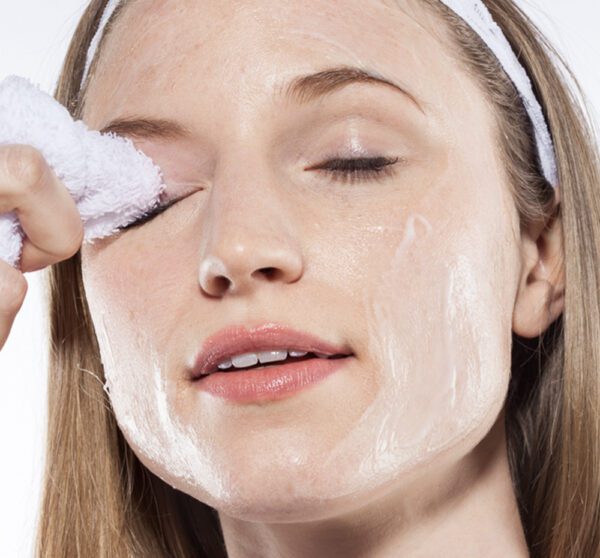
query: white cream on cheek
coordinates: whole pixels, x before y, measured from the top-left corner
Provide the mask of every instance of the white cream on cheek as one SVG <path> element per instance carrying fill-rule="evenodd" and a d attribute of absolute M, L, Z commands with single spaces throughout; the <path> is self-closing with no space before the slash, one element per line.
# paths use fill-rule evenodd
<path fill-rule="evenodd" d="M 331 508 L 316 509 L 317 503 L 360 494 L 378 487 L 432 459 L 445 447 L 455 445 L 476 428 L 489 428 L 500 408 L 508 377 L 509 339 L 506 326 L 510 318 L 501 302 L 506 290 L 495 291 L 503 276 L 498 268 L 485 259 L 486 249 L 495 244 L 491 229 L 481 235 L 484 239 L 460 250 L 460 241 L 448 256 L 440 255 L 452 245 L 435 248 L 445 236 L 421 214 L 409 214 L 403 226 L 404 230 L 387 270 L 362 302 L 368 326 L 369 353 L 378 364 L 376 371 L 367 369 L 369 362 L 362 362 L 361 374 L 378 384 L 375 397 L 325 454 L 310 454 L 314 449 L 308 441 L 303 448 L 295 431 L 288 445 L 269 455 L 275 471 L 288 470 L 293 479 L 292 485 L 278 486 L 282 479 L 273 479 L 270 494 L 257 497 L 261 485 L 250 488 L 250 477 L 263 484 L 266 480 L 251 460 L 253 452 L 266 452 L 259 435 L 248 431 L 246 421 L 233 426 L 250 443 L 249 454 L 242 462 L 235 459 L 237 443 L 227 429 L 219 430 L 219 415 L 224 408 L 196 398 L 197 411 L 182 415 L 180 406 L 189 396 L 189 387 L 172 381 L 171 364 L 144 332 L 134 331 L 131 324 L 106 323 L 107 310 L 97 304 L 93 309 L 110 396 L 120 427 L 142 461 L 168 483 L 235 516 L 277 518 L 283 502 L 314 502 L 311 517 L 331 512 Z M 317 396 L 305 399 L 304 405 L 326 403 Z M 262 410 L 269 430 L 274 428 L 267 407 Z M 291 402 L 288 414 L 294 416 L 298 409 Z M 272 434 L 265 429 L 265 440 Z M 293 508 L 286 517 L 293 519 Z M 288 468 L 296 464 L 295 474 Z M 129 330 L 131 339 L 123 339 Z M 466 235 L 462 242 L 473 238 Z"/>
<path fill-rule="evenodd" d="M 221 495 L 230 487 L 230 482 L 223 482 L 222 475 L 209 459 L 210 451 L 202 448 L 206 442 L 200 434 L 202 430 L 201 425 L 183 425 L 173 411 L 173 398 L 177 396 L 176 389 L 167 384 L 164 358 L 161 358 L 148 340 L 135 336 L 130 340 L 133 344 L 128 355 L 121 350 L 126 345 L 121 341 L 116 343 L 108 331 L 115 331 L 115 323 L 109 326 L 106 320 L 108 310 L 98 307 L 94 309 L 94 321 L 106 378 L 105 390 L 108 394 L 121 431 L 142 461 L 149 464 L 152 471 L 167 482 L 180 488 L 206 489 L 210 494 Z M 139 356 L 141 351 L 148 351 L 140 361 Z M 114 347 L 119 349 L 119 356 L 115 357 Z M 140 367 L 146 368 L 142 373 Z"/>
<path fill-rule="evenodd" d="M 492 282 L 485 275 L 499 272 L 478 260 L 485 255 L 472 250 L 450 252 L 447 258 L 436 260 L 435 247 L 427 243 L 433 227 L 422 215 L 410 215 L 406 223 L 405 236 L 396 251 L 388 272 L 382 277 L 379 287 L 365 299 L 364 305 L 368 312 L 369 339 L 372 354 L 380 355 L 383 383 L 376 399 L 361 418 L 360 424 L 329 457 L 329 461 L 340 463 L 342 455 L 351 455 L 351 447 L 360 458 L 348 467 L 360 472 L 353 480 L 355 486 L 378 485 L 384 480 L 414 469 L 447 447 L 456 445 L 476 428 L 490 427 L 500 410 L 507 385 L 509 372 L 510 323 Z"/>

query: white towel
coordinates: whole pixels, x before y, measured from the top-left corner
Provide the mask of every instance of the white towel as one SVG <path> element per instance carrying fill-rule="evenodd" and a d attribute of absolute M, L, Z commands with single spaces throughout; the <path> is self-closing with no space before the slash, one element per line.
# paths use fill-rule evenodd
<path fill-rule="evenodd" d="M 130 140 L 111 133 L 104 134 L 91 130 L 81 121 L 75 121 L 65 107 L 26 79 L 16 76 L 9 76 L 0 83 L 0 144 L 28 144 L 38 149 L 72 196 L 80 213 L 85 232 L 84 243 L 115 234 L 117 227 L 129 224 L 154 207 L 165 187 L 160 169 L 151 159 L 135 147 Z M 24 235 L 15 212 L 0 215 L 0 258 L 16 268 L 20 259 Z"/>

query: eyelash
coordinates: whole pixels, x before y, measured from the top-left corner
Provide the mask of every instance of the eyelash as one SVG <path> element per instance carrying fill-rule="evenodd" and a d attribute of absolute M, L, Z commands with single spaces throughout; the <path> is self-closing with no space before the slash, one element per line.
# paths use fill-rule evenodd
<path fill-rule="evenodd" d="M 365 157 L 361 158 L 340 158 L 332 159 L 318 166 L 305 169 L 306 170 L 320 170 L 330 175 L 330 180 L 336 182 L 353 184 L 358 182 L 362 182 L 373 179 L 380 181 L 393 175 L 394 171 L 393 166 L 400 161 L 399 157 L 391 158 L 379 156 L 369 158 Z M 144 214 L 138 219 L 128 225 L 119 227 L 118 230 L 125 230 L 143 225 L 179 201 L 179 199 L 173 199 L 163 204 L 157 206 Z"/>
<path fill-rule="evenodd" d="M 117 230 L 123 231 L 132 228 L 140 226 L 144 224 L 160 214 L 179 201 L 180 200 L 176 198 L 166 202 L 158 205 L 145 213 L 139 218 L 131 223 L 130 224 L 118 227 Z"/>
<path fill-rule="evenodd" d="M 373 179 L 380 181 L 393 175 L 394 171 L 393 166 L 400 161 L 399 157 L 391 158 L 379 156 L 378 157 L 348 158 L 349 159 L 339 158 L 330 160 L 323 164 L 316 167 L 312 167 L 306 170 L 322 170 L 329 174 L 332 181 L 352 184 Z"/>

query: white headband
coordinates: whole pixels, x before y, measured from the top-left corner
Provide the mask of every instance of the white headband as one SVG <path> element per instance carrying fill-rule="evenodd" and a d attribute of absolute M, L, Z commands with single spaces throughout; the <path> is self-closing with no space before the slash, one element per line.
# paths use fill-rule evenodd
<path fill-rule="evenodd" d="M 550 133 L 540 105 L 534 93 L 529 76 L 519 61 L 512 48 L 499 26 L 495 22 L 487 8 L 481 0 L 439 0 L 469 25 L 479 36 L 495 55 L 520 94 L 534 128 L 538 154 L 544 176 L 553 187 L 558 188 L 557 168 L 554 147 Z M 93 60 L 107 24 L 121 0 L 109 0 L 106 6 L 97 31 L 92 40 L 87 55 L 86 64 L 81 85 L 85 83 Z"/>

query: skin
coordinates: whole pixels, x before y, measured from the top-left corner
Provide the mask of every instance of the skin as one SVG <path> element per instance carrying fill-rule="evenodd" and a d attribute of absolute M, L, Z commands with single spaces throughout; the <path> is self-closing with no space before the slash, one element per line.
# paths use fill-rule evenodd
<path fill-rule="evenodd" d="M 193 134 L 186 140 L 133 140 L 163 168 L 170 195 L 185 198 L 145 225 L 82 248 L 84 282 L 101 351 L 111 401 L 121 429 L 140 460 L 164 481 L 218 509 L 230 557 L 528 556 L 508 471 L 503 416 L 510 371 L 511 332 L 534 337 L 558 317 L 564 306 L 560 265 L 560 222 L 538 223 L 522 231 L 495 145 L 493 116 L 482 92 L 452 57 L 443 25 L 414 1 L 365 3 L 354 1 L 146 1 L 129 4 L 107 41 L 89 89 L 83 119 L 94 130 L 115 118 L 136 115 L 173 119 L 185 124 Z M 341 371 L 300 393 L 280 401 L 235 405 L 201 392 L 187 379 L 186 370 L 204 338 L 231 324 L 253 325 L 267 321 L 283 323 L 350 347 L 355 355 Z M 410 90 L 419 105 L 393 89 L 373 84 L 353 84 L 317 101 L 302 104 L 276 96 L 282 84 L 295 76 L 342 64 L 374 70 Z M 389 177 L 347 184 L 309 166 L 355 153 L 402 158 Z M 258 270 L 275 267 L 272 277 Z"/>

